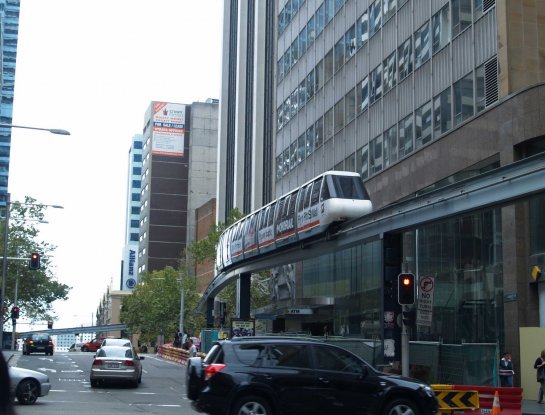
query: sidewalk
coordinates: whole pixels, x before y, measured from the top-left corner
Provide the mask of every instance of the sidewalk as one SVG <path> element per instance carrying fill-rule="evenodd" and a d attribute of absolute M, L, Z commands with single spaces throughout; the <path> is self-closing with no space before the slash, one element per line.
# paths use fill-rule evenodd
<path fill-rule="evenodd" d="M 523 399 L 522 404 L 522 414 L 525 415 L 532 415 L 545 414 L 545 404 L 538 404 L 535 400 L 531 400 Z"/>

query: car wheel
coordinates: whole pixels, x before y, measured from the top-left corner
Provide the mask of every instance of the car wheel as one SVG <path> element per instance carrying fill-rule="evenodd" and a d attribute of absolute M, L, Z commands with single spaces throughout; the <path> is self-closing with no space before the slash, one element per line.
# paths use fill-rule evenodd
<path fill-rule="evenodd" d="M 420 411 L 416 405 L 412 401 L 405 399 L 401 398 L 399 399 L 395 399 L 387 404 L 385 408 L 384 415 L 420 415 Z"/>
<path fill-rule="evenodd" d="M 32 379 L 25 379 L 18 384 L 16 391 L 16 396 L 19 403 L 23 405 L 27 405 L 34 404 L 38 398 L 39 394 L 40 387 L 38 382 Z"/>
<path fill-rule="evenodd" d="M 236 403 L 232 411 L 232 415 L 272 415 L 273 413 L 271 406 L 267 400 L 259 396 L 253 396 L 251 395 L 240 398 Z"/>
<path fill-rule="evenodd" d="M 85 346 L 84 345 L 81 349 L 82 352 L 88 352 L 89 350 L 89 348 Z"/>
<path fill-rule="evenodd" d="M 91 379 L 90 382 L 91 387 L 97 387 L 99 383 L 98 380 L 94 379 Z"/>

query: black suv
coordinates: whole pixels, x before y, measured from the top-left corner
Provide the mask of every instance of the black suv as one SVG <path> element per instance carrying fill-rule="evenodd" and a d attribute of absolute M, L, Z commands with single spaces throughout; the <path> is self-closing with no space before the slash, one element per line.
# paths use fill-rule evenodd
<path fill-rule="evenodd" d="M 357 414 L 361 415 L 372 414 L 389 415 L 400 414 L 411 415 L 436 414 L 438 403 L 432 388 L 417 380 L 389 374 L 378 371 L 356 355 L 340 347 L 317 340 L 281 337 L 246 337 L 216 342 L 203 360 L 197 357 L 188 360 L 186 379 L 187 394 L 195 410 L 215 415 L 221 414 L 238 415 L 308 414 L 316 415 Z"/>
<path fill-rule="evenodd" d="M 46 354 L 53 355 L 54 349 L 54 345 L 50 335 L 46 333 L 32 333 L 24 340 L 23 347 L 22 355 L 29 355 L 34 352 L 42 352 Z"/>

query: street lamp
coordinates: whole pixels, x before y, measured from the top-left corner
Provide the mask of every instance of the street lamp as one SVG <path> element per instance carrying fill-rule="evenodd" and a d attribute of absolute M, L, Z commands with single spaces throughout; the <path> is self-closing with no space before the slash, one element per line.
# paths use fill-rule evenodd
<path fill-rule="evenodd" d="M 30 129 L 34 130 L 47 131 L 53 134 L 62 135 L 70 135 L 70 132 L 66 130 L 60 129 L 53 129 L 34 127 L 17 125 L 0 123 L 0 127 L 5 128 L 15 128 Z"/>
<path fill-rule="evenodd" d="M 2 280 L 0 294 L 0 309 L 1 313 L 0 317 L 1 321 L 0 328 L 0 350 L 4 349 L 3 348 L 3 336 L 4 318 L 3 314 L 7 274 L 8 251 L 9 231 L 10 207 L 13 204 L 36 206 L 51 207 L 61 209 L 64 207 L 58 205 L 36 204 L 30 203 L 10 202 L 10 193 L 7 193 L 6 202 L 6 211 L 4 227 L 4 240 L 3 253 L 2 276 Z"/>

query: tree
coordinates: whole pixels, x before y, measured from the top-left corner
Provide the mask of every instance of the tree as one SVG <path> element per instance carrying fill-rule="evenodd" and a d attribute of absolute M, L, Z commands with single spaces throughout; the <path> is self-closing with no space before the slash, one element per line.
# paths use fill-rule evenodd
<path fill-rule="evenodd" d="M 198 296 L 195 292 L 195 282 L 192 278 L 188 278 L 185 271 L 180 272 L 171 267 L 167 267 L 162 270 L 142 275 L 140 281 L 131 294 L 123 299 L 120 320 L 127 325 L 128 331 L 140 334 L 140 338 L 145 342 L 154 342 L 159 335 L 165 335 L 165 341 L 171 341 L 179 323 L 181 300 L 181 291 L 180 276 L 185 291 L 184 304 L 184 327 L 190 333 L 196 333 L 204 324 L 203 318 L 191 313 L 198 303 Z"/>
<path fill-rule="evenodd" d="M 39 241 L 39 229 L 35 226 L 37 222 L 43 220 L 45 216 L 44 211 L 46 206 L 38 204 L 34 198 L 26 196 L 25 201 L 20 203 L 14 202 L 10 204 L 10 213 L 7 258 L 30 258 L 31 252 L 39 252 L 41 256 L 41 267 L 37 270 L 29 270 L 28 261 L 23 259 L 9 259 L 7 268 L 5 300 L 6 309 L 11 309 L 15 299 L 15 286 L 16 278 L 18 279 L 17 304 L 25 316 L 32 319 L 51 320 L 53 311 L 52 303 L 57 300 L 67 300 L 70 287 L 57 281 L 54 275 L 50 257 L 56 247 L 44 241 Z M 3 252 L 5 226 L 1 225 L 0 234 L 0 248 Z M 6 321 L 10 316 L 6 314 L 3 321 Z"/>
<path fill-rule="evenodd" d="M 192 243 L 187 248 L 190 260 L 196 263 L 201 263 L 215 259 L 216 255 L 216 246 L 223 231 L 232 224 L 245 216 L 235 207 L 230 213 L 225 224 L 220 223 L 212 226 L 206 238 Z M 267 282 L 269 279 L 269 271 L 263 271 L 261 272 L 252 274 L 251 279 L 250 309 L 254 309 L 264 306 L 270 302 L 270 293 Z M 236 280 L 229 284 L 218 294 L 218 298 L 225 302 L 227 307 L 226 324 L 235 316 L 236 308 Z"/>

